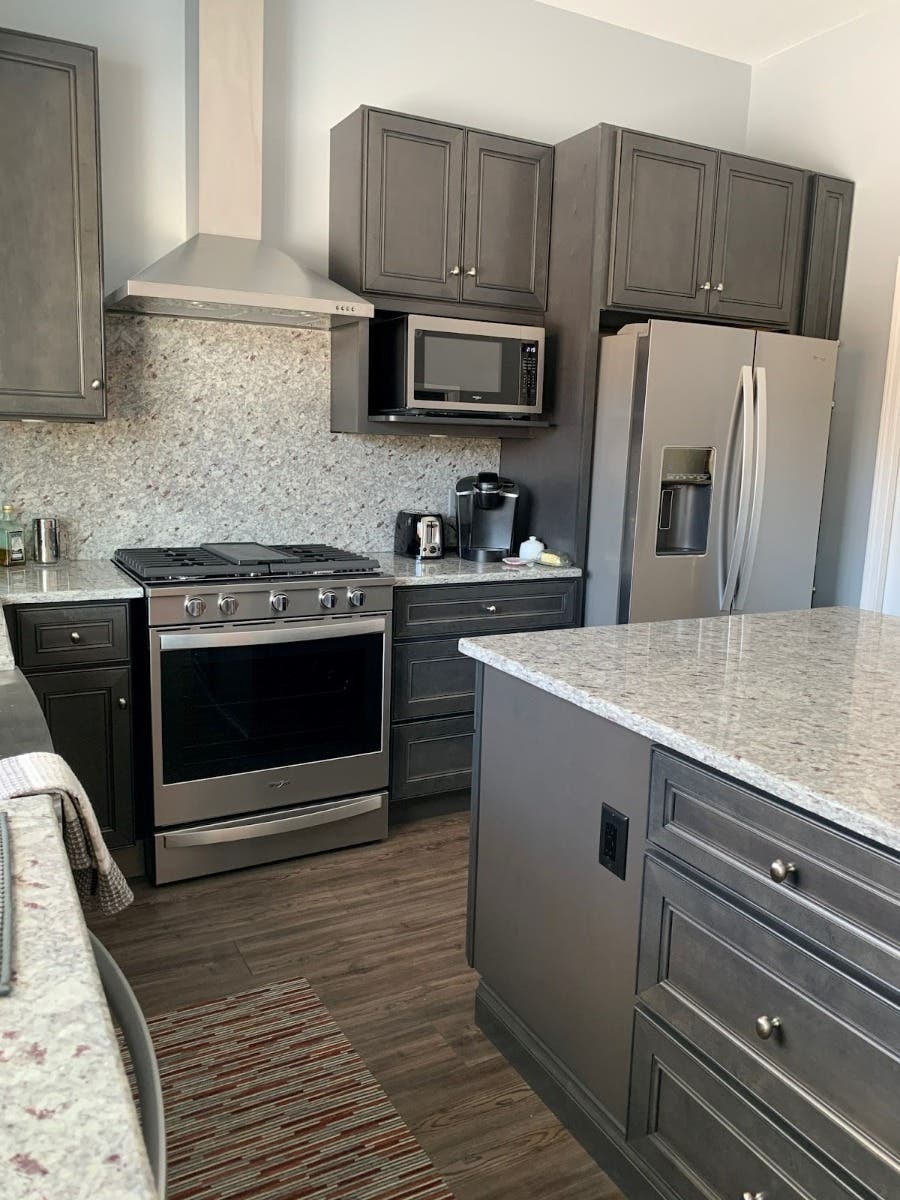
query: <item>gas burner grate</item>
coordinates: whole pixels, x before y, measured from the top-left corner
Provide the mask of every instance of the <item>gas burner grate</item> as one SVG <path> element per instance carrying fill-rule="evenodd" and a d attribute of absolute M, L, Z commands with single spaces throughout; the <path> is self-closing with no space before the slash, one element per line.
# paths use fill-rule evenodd
<path fill-rule="evenodd" d="M 300 544 L 266 547 L 285 557 L 286 561 L 236 563 L 205 547 L 146 547 L 118 549 L 112 560 L 141 582 L 173 582 L 181 580 L 207 581 L 234 580 L 264 577 L 273 578 L 294 578 L 351 575 L 373 575 L 381 573 L 381 565 L 377 560 L 322 544 Z"/>

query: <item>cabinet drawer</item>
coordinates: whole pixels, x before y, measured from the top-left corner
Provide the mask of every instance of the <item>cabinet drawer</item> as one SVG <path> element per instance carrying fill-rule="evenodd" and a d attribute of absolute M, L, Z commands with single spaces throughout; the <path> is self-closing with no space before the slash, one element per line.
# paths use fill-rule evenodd
<path fill-rule="evenodd" d="M 20 607 L 17 612 L 17 625 L 20 667 L 25 670 L 119 661 L 125 661 L 129 658 L 128 607 L 124 602 L 98 604 L 30 606 Z"/>
<path fill-rule="evenodd" d="M 900 1189 L 900 1129 L 896 1114 L 896 1098 L 900 1091 L 900 1008 L 713 892 L 651 856 L 645 865 L 638 989 L 641 999 L 718 1062 L 722 1061 L 715 1038 L 709 1039 L 687 1010 L 699 1011 L 746 1050 L 728 1065 L 733 1074 L 837 1160 L 881 1194 Z M 768 1037 L 760 1037 L 755 1024 L 762 1016 L 781 1022 Z M 885 1169 L 884 1156 L 872 1154 L 873 1140 L 895 1161 Z"/>
<path fill-rule="evenodd" d="M 851 963 L 871 973 L 900 993 L 900 860 L 804 816 L 786 806 L 658 749 L 653 754 L 649 825 L 649 839 L 807 935 Z M 772 879 L 769 867 L 777 860 L 794 866 L 781 883 Z"/>
<path fill-rule="evenodd" d="M 430 637 L 444 635 L 466 636 L 487 633 L 563 627 L 574 623 L 578 578 L 537 582 L 505 582 L 497 584 L 472 584 L 402 588 L 395 591 L 394 638 Z"/>
<path fill-rule="evenodd" d="M 435 720 L 421 721 L 395 727 L 392 731 L 391 778 L 390 792 L 392 801 L 429 796 L 467 789 L 471 784 L 474 726 L 473 715 Z"/>
<path fill-rule="evenodd" d="M 456 638 L 398 644 L 394 649 L 393 670 L 393 699 L 392 718 L 397 721 L 474 712 L 476 662 L 459 652 Z"/>
<path fill-rule="evenodd" d="M 779 1200 L 858 1200 L 858 1193 L 854 1193 L 785 1131 L 666 1033 L 640 1010 L 636 1012 L 631 1096 L 627 1137 L 631 1147 L 661 1178 L 680 1200 L 737 1200 L 744 1195 Z"/>

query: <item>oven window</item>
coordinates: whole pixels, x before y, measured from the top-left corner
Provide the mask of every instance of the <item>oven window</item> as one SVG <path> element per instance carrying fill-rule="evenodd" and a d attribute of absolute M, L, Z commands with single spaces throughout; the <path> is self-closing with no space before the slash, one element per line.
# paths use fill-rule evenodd
<path fill-rule="evenodd" d="M 168 784 L 380 751 L 382 738 L 383 634 L 369 633 L 330 639 L 161 651 L 160 656 L 163 780 Z"/>

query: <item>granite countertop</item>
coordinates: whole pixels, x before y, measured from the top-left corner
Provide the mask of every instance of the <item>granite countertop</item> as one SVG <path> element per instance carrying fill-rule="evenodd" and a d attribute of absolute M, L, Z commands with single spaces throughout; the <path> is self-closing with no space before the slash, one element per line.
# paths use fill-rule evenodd
<path fill-rule="evenodd" d="M 900 619 L 860 610 L 833 608 L 786 613 L 713 618 L 461 639 L 460 649 L 466 654 L 648 738 L 898 852 L 900 846 Z"/>
<path fill-rule="evenodd" d="M 83 560 L 61 561 L 50 567 L 31 562 L 20 568 L 0 568 L 0 604 L 35 604 L 49 602 L 69 602 L 139 598 L 143 595 L 143 589 L 109 560 Z"/>
<path fill-rule="evenodd" d="M 379 551 L 372 555 L 379 560 L 384 571 L 394 576 L 397 586 L 411 586 L 481 582 L 501 582 L 526 580 L 532 582 L 544 579 L 577 578 L 582 575 L 582 569 L 576 566 L 564 567 L 551 567 L 538 564 L 520 567 L 508 567 L 501 562 L 479 563 L 461 560 L 455 553 L 447 553 L 442 559 L 422 561 L 414 558 Z"/>
<path fill-rule="evenodd" d="M 5 1200 L 71 1200 L 75 1197 L 114 1197 L 118 1200 L 152 1200 L 156 1193 L 130 1091 L 50 797 L 8 801 L 14 904 L 13 987 L 9 996 L 0 998 L 0 1192 Z"/>

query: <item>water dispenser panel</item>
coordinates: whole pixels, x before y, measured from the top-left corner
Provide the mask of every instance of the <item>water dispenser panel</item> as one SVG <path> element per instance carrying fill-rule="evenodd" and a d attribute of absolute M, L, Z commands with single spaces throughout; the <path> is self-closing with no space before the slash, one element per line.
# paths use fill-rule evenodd
<path fill-rule="evenodd" d="M 715 450 L 711 447 L 666 447 L 662 456 L 656 550 L 657 555 L 703 555 L 707 551 Z"/>

